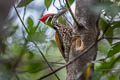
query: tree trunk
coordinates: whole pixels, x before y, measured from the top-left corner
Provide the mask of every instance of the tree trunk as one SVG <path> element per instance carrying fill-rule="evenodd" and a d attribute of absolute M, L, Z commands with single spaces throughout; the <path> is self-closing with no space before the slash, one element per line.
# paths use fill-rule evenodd
<path fill-rule="evenodd" d="M 93 42 L 95 42 L 98 36 L 99 31 L 98 30 L 98 26 L 96 25 L 98 21 L 99 14 L 94 12 L 94 11 L 93 7 L 97 6 L 97 5 L 99 2 L 99 0 L 76 0 L 76 8 L 75 15 L 79 23 L 80 23 L 84 24 L 87 29 L 81 28 L 83 29 L 79 28 L 76 24 L 74 24 L 74 28 L 77 34 L 79 34 L 80 38 L 83 40 L 84 44 L 84 49 L 87 49 L 89 45 L 90 46 Z M 85 72 L 84 68 L 86 67 L 87 63 L 92 61 L 95 60 L 97 52 L 97 45 L 97 44 L 93 46 L 95 47 L 93 47 L 86 53 L 77 60 L 71 64 L 67 67 L 67 76 L 66 80 L 87 80 L 85 79 L 85 75 L 84 73 L 80 74 L 82 73 L 80 72 Z M 72 60 L 73 59 L 80 54 L 81 54 L 82 51 L 75 51 L 72 46 L 70 52 L 69 56 L 69 60 Z M 94 69 L 94 67 L 92 67 L 90 72 L 92 73 Z"/>
<path fill-rule="evenodd" d="M 7 24 L 7 20 L 9 13 L 10 10 L 13 5 L 13 3 L 17 0 L 0 0 L 0 54 L 3 53 L 4 53 L 5 49 L 5 43 L 4 43 L 7 37 L 6 30 L 6 28 L 4 28 L 4 24 L 5 26 Z"/>

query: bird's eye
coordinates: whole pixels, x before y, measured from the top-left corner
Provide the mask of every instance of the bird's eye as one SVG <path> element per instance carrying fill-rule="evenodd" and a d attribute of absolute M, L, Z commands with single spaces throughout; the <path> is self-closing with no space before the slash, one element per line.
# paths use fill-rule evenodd
<path fill-rule="evenodd" d="M 49 16 L 49 19 L 53 18 L 51 17 L 53 16 Z"/>
<path fill-rule="evenodd" d="M 52 16 L 49 16 L 48 19 L 48 21 L 51 21 L 52 20 Z"/>

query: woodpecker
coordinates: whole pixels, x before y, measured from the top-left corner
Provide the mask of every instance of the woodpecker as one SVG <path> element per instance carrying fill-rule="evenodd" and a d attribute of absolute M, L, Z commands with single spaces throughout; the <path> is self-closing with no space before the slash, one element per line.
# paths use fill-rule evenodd
<path fill-rule="evenodd" d="M 85 48 L 84 45 L 84 41 L 80 39 L 80 36 L 75 34 L 75 33 L 72 27 L 66 26 L 62 24 L 59 24 L 56 20 L 55 23 L 52 23 L 52 21 L 54 17 L 56 14 L 54 13 L 49 13 L 51 14 L 47 14 L 40 18 L 40 22 L 41 21 L 45 24 L 49 26 L 55 30 L 56 31 L 55 34 L 56 43 L 60 51 L 66 62 L 70 61 L 69 60 L 69 57 L 70 47 L 73 46 L 77 52 L 79 49 L 81 51 Z M 89 80 L 90 76 L 90 68 L 89 66 L 86 70 L 84 76 L 85 74 L 85 80 Z"/>
<path fill-rule="evenodd" d="M 56 21 L 57 22 L 53 23 L 52 22 L 53 17 L 57 14 L 51 13 L 49 14 L 47 14 L 40 18 L 40 22 L 41 21 L 47 25 L 53 28 L 56 32 L 55 33 L 55 37 L 57 45 L 62 55 L 66 61 L 67 63 L 69 59 L 69 53 L 72 42 L 73 30 L 71 27 L 63 25 L 64 24 L 60 24 Z"/>

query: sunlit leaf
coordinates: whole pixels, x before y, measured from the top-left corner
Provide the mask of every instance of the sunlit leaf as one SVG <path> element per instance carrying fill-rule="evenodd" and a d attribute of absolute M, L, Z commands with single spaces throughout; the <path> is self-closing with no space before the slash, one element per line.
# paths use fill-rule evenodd
<path fill-rule="evenodd" d="M 115 28 L 114 31 L 114 35 L 115 37 L 119 37 L 120 39 L 120 28 Z M 113 40 L 116 41 L 120 41 L 120 40 Z"/>
<path fill-rule="evenodd" d="M 29 17 L 27 20 L 28 28 L 29 34 L 33 34 L 34 32 L 34 23 L 32 19 L 32 18 Z"/>
<path fill-rule="evenodd" d="M 52 2 L 52 0 L 45 0 L 45 4 L 47 9 L 48 9 Z"/>
<path fill-rule="evenodd" d="M 112 25 L 112 27 L 115 28 L 119 28 L 120 26 L 120 21 L 116 21 L 112 22 L 113 27 Z"/>
<path fill-rule="evenodd" d="M 107 30 L 105 33 L 106 36 L 113 36 L 113 33 L 114 27 L 110 27 L 112 26 L 108 23 L 107 22 L 105 19 L 101 18 L 99 21 L 99 24 L 103 32 L 104 31 L 105 31 L 106 28 Z M 108 39 L 108 40 L 111 44 L 113 40 L 112 39 Z"/>
<path fill-rule="evenodd" d="M 120 42 L 116 43 L 114 45 L 109 52 L 108 51 L 107 57 L 110 57 L 119 52 L 120 52 Z"/>
<path fill-rule="evenodd" d="M 111 46 L 107 40 L 101 40 L 98 44 L 98 50 L 102 53 L 104 53 L 104 55 L 108 53 L 111 47 Z M 104 45 L 104 46 L 103 47 L 103 45 Z"/>
<path fill-rule="evenodd" d="M 23 7 L 27 5 L 33 1 L 34 0 L 21 0 L 19 4 L 16 6 L 20 8 L 21 7 Z"/>
<path fill-rule="evenodd" d="M 99 71 L 99 69 L 102 70 L 102 68 L 104 72 L 108 72 L 111 71 L 107 69 L 112 69 L 115 65 L 120 59 L 120 56 L 116 57 L 117 58 L 113 57 L 109 58 L 109 61 L 105 61 L 100 64 L 100 65 L 96 67 Z"/>
<path fill-rule="evenodd" d="M 56 42 L 55 40 L 51 40 L 50 43 L 51 43 L 53 47 L 57 47 Z"/>
<path fill-rule="evenodd" d="M 28 26 L 33 26 L 34 24 L 33 20 L 31 20 L 33 19 L 29 17 L 27 20 Z"/>

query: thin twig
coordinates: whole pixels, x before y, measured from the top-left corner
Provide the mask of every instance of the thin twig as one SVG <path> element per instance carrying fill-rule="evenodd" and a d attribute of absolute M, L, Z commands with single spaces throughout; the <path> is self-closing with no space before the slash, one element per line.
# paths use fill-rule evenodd
<path fill-rule="evenodd" d="M 83 24 L 79 24 L 74 15 L 70 7 L 68 0 L 64 0 L 66 1 L 66 4 L 71 15 L 73 19 L 79 28 L 86 28 Z"/>
<path fill-rule="evenodd" d="M 39 80 L 41 80 L 51 75 L 64 68 L 71 64 L 77 60 L 81 57 L 87 52 L 95 45 L 97 41 L 93 43 L 89 46 L 89 47 L 82 52 L 80 52 L 82 53 L 78 55 L 78 56 L 71 60 L 69 62 L 62 66 L 58 68 L 52 72 L 49 73 L 38 79 Z"/>
<path fill-rule="evenodd" d="M 53 0 L 53 6 L 58 10 L 62 10 L 58 8 L 55 4 L 55 0 Z"/>
<path fill-rule="evenodd" d="M 63 14 L 67 11 L 67 9 L 63 9 L 62 11 L 56 14 L 54 18 L 57 19 Z"/>
<path fill-rule="evenodd" d="M 58 64 L 62 65 L 66 63 L 60 62 L 50 62 L 48 63 L 54 64 Z"/>
<path fill-rule="evenodd" d="M 120 69 L 118 68 L 114 68 L 112 69 L 100 69 L 95 71 L 120 71 Z"/>
<path fill-rule="evenodd" d="M 114 37 L 108 36 L 104 36 L 103 39 L 113 39 L 120 40 L 120 37 Z"/>
<path fill-rule="evenodd" d="M 55 4 L 55 0 L 53 2 L 53 6 L 58 10 L 62 10 L 58 8 Z M 65 18 L 68 23 L 72 26 L 71 22 L 68 20 L 67 19 L 65 15 L 64 16 Z M 61 7 L 63 8 L 63 6 L 60 0 L 59 0 L 60 6 Z M 66 11 L 64 13 L 68 10 L 66 8 Z"/>
<path fill-rule="evenodd" d="M 26 13 L 27 4 L 24 8 L 23 19 L 24 22 L 24 18 Z M 24 0 L 24 2 L 25 4 L 25 0 Z"/>
<path fill-rule="evenodd" d="M 53 69 L 46 58 L 43 54 L 42 52 L 39 48 L 35 42 L 33 42 L 36 47 L 40 53 L 47 64 L 53 73 L 54 70 Z M 60 80 L 60 79 L 55 72 L 54 74 L 58 80 Z"/>
<path fill-rule="evenodd" d="M 100 38 L 99 41 L 105 39 L 109 39 L 120 40 L 120 37 L 116 37 L 108 36 L 104 36 Z"/>
<path fill-rule="evenodd" d="M 63 9 L 62 11 L 58 13 L 53 17 L 52 22 L 53 24 L 56 23 L 57 19 L 67 11 L 67 9 Z"/>
<path fill-rule="evenodd" d="M 14 4 L 13 8 L 14 7 L 16 13 L 22 24 L 26 31 L 29 33 L 28 29 L 27 28 L 21 18 Z"/>
<path fill-rule="evenodd" d="M 24 8 L 23 18 L 23 22 L 25 17 L 27 7 L 26 5 Z"/>
<path fill-rule="evenodd" d="M 63 6 L 61 2 L 61 0 L 59 0 L 60 7 L 64 7 Z"/>
<path fill-rule="evenodd" d="M 28 32 L 27 28 L 21 18 L 14 4 L 14 8 L 18 17 L 23 25 L 26 31 L 29 33 L 29 30 Z M 38 46 L 38 49 L 44 59 L 48 65 L 52 72 L 52 70 L 53 70 L 51 66 L 49 64 L 47 60 L 43 54 L 40 50 Z M 55 75 L 58 80 L 60 80 L 58 76 L 57 75 L 56 73 Z M 20 60 L 22 56 L 23 55 L 19 56 L 18 60 Z M 16 64 L 14 66 L 18 65 L 17 61 Z M 39 25 L 38 23 L 37 27 Z M 36 45 L 35 42 L 34 44 Z"/>

